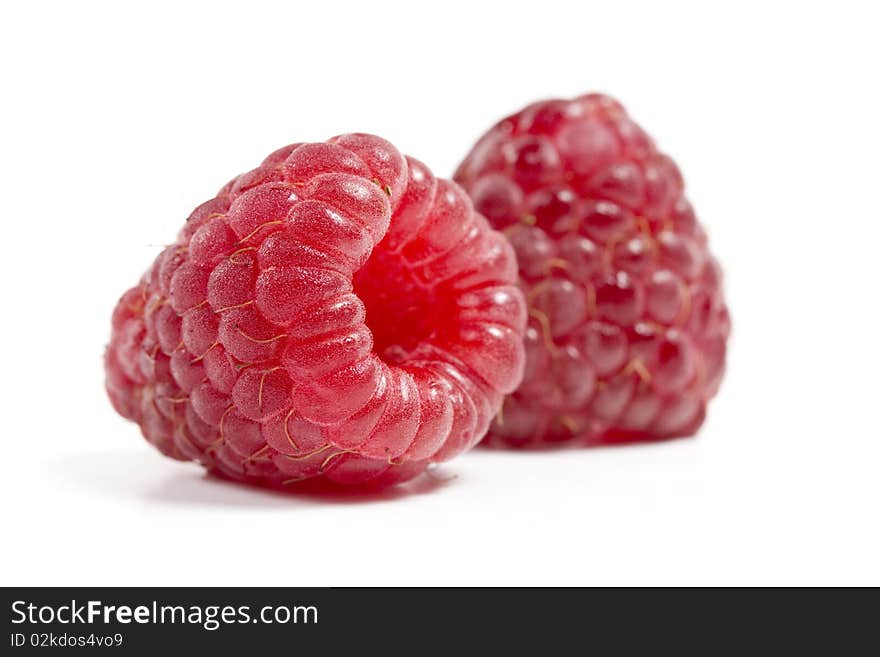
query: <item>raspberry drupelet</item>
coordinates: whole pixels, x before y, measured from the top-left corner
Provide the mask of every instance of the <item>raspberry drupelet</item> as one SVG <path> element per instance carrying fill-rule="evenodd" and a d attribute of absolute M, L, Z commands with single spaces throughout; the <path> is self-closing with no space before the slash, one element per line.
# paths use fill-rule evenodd
<path fill-rule="evenodd" d="M 516 283 L 516 259 L 508 242 L 474 211 L 468 197 L 454 182 L 435 178 L 428 168 L 374 135 L 348 134 L 320 143 L 290 145 L 271 154 L 259 167 L 234 179 L 189 217 L 176 242 L 161 253 L 137 286 L 123 294 L 112 317 L 112 338 L 106 353 L 106 388 L 118 413 L 139 424 L 146 439 L 167 456 L 201 462 L 208 470 L 239 480 L 278 486 L 319 477 L 341 484 L 387 485 L 411 479 L 432 463 L 447 460 L 480 441 L 504 398 L 520 382 L 524 364 L 525 304 Z"/>
<path fill-rule="evenodd" d="M 708 400 L 716 393 L 723 375 L 730 320 L 722 293 L 720 268 L 708 250 L 707 239 L 686 197 L 680 170 L 628 116 L 621 104 L 605 95 L 591 94 L 574 99 L 539 102 L 501 121 L 479 140 L 454 177 L 469 192 L 478 211 L 508 236 L 518 256 L 520 284 L 527 298 L 529 320 L 526 336 L 527 366 L 521 387 L 508 397 L 485 442 L 498 446 L 541 446 L 559 442 L 595 444 L 662 439 L 693 434 L 703 422 Z"/>

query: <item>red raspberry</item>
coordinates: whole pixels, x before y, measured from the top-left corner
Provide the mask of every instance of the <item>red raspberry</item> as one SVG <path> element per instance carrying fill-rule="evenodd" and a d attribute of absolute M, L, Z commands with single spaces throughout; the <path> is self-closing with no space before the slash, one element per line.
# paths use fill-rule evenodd
<path fill-rule="evenodd" d="M 467 195 L 452 181 L 438 179 L 419 161 L 404 157 L 389 143 L 373 135 L 349 134 L 322 143 L 290 145 L 273 153 L 257 168 L 232 180 L 217 196 L 194 210 L 175 243 L 161 253 L 138 285 L 124 294 L 114 312 L 112 339 L 106 354 L 107 391 L 117 412 L 139 424 L 147 440 L 171 458 L 197 460 L 211 470 L 236 479 L 276 485 L 322 476 L 337 483 L 391 484 L 416 476 L 430 463 L 447 460 L 481 440 L 504 397 L 520 382 L 524 361 L 525 304 L 516 286 L 515 257 L 507 241 L 473 210 Z"/>
<path fill-rule="evenodd" d="M 469 192 L 478 211 L 506 233 L 518 254 L 520 281 L 530 309 L 526 337 L 527 364 L 523 384 L 507 400 L 487 439 L 488 444 L 518 446 L 577 441 L 587 444 L 661 439 L 694 433 L 702 423 L 708 401 L 716 392 L 723 374 L 730 319 L 722 296 L 720 268 L 707 250 L 707 239 L 683 193 L 683 180 L 673 160 L 658 151 L 649 137 L 630 119 L 618 101 L 594 93 L 571 101 L 553 100 L 537 103 L 500 122 L 481 138 L 454 176 Z"/>

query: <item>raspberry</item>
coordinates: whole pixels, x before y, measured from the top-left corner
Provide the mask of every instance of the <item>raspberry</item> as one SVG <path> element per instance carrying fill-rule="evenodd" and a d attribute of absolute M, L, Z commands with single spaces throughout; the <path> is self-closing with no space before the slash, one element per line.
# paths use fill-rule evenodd
<path fill-rule="evenodd" d="M 508 236 L 518 256 L 520 284 L 528 302 L 529 321 L 526 333 L 527 366 L 521 387 L 506 399 L 503 410 L 490 429 L 486 443 L 498 446 L 538 446 L 561 442 L 595 444 L 662 439 L 693 434 L 703 422 L 708 401 L 717 391 L 723 374 L 730 321 L 722 294 L 720 268 L 708 251 L 707 239 L 683 193 L 684 183 L 677 167 L 628 116 L 621 105 L 607 96 L 592 94 L 573 99 L 539 102 L 501 121 L 481 138 L 459 168 L 454 178 L 469 192 L 477 209 Z"/>
<path fill-rule="evenodd" d="M 160 254 L 138 285 L 123 294 L 113 314 L 111 341 L 106 353 L 106 387 L 116 411 L 139 424 L 146 439 L 169 457 L 198 461 L 212 471 L 234 479 L 269 485 L 286 484 L 317 477 L 341 484 L 392 484 L 420 474 L 429 463 L 447 460 L 481 440 L 503 399 L 520 382 L 524 361 L 525 305 L 516 284 L 515 256 L 507 241 L 473 210 L 470 199 L 454 182 L 438 179 L 418 160 L 403 157 L 391 144 L 377 137 L 352 133 L 321 143 L 290 145 L 271 154 L 259 167 L 232 180 L 212 199 L 194 210 L 175 242 Z"/>

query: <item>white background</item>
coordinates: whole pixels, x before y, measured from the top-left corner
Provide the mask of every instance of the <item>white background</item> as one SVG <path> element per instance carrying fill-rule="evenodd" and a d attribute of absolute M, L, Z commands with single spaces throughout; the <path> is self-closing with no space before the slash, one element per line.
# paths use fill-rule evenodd
<path fill-rule="evenodd" d="M 877 17 L 868 2 L 691 4 L 607 2 L 371 2 L 151 4 L 5 3 L 0 11 L 2 291 L 2 441 L 0 583 L 7 585 L 671 584 L 880 584 L 878 383 L 880 379 L 878 293 L 878 177 L 880 166 Z M 113 306 L 197 204 L 280 145 L 352 131 L 376 132 L 447 176 L 478 135 L 497 119 L 534 99 L 592 91 L 612 92 L 681 165 L 694 203 L 725 268 L 734 327 L 727 379 L 698 438 L 653 446 L 532 454 L 473 452 L 441 467 L 437 479 L 371 499 L 294 497 L 251 490 L 204 477 L 197 467 L 165 460 L 111 410 L 103 391 L 102 354 Z"/>

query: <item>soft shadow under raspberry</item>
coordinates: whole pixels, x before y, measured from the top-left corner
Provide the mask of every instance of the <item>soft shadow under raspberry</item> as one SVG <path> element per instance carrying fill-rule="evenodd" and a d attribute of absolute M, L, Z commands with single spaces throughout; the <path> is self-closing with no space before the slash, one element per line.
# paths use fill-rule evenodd
<path fill-rule="evenodd" d="M 148 450 L 134 449 L 107 449 L 66 454 L 53 459 L 48 465 L 56 476 L 75 486 L 100 495 L 129 497 L 138 501 L 181 506 L 198 506 L 297 509 L 318 504 L 357 504 L 391 502 L 423 494 L 436 493 L 456 479 L 436 470 L 425 473 L 408 482 L 384 489 L 324 485 L 294 486 L 282 490 L 254 485 L 246 485 L 206 473 L 194 464 L 169 464 L 165 458 Z"/>

